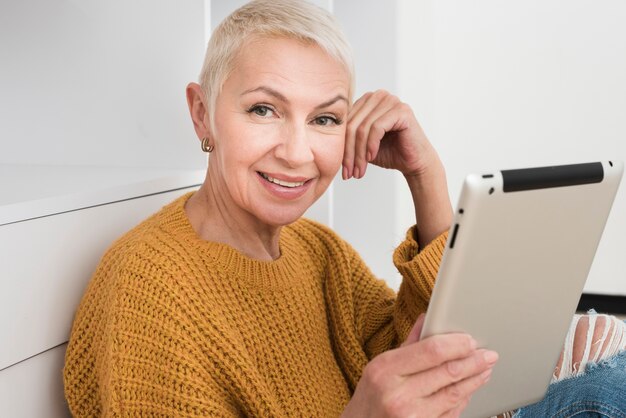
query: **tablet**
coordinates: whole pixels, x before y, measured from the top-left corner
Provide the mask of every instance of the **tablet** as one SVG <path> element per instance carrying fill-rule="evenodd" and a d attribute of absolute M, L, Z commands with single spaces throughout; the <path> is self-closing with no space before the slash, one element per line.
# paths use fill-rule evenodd
<path fill-rule="evenodd" d="M 497 351 L 500 356 L 489 382 L 475 393 L 461 417 L 468 418 L 484 418 L 539 401 L 545 395 L 586 280 L 623 172 L 623 163 L 613 161 L 499 171 L 467 176 L 464 183 L 423 327 L 422 337 L 443 333 L 464 332 L 471 334 L 481 346 Z"/>

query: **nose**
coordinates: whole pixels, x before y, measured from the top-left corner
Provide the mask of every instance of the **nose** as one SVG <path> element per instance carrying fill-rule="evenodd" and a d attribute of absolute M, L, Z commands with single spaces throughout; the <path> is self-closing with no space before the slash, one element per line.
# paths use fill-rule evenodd
<path fill-rule="evenodd" d="M 283 160 L 290 168 L 295 168 L 301 166 L 314 160 L 314 155 L 312 150 L 309 136 L 306 125 L 303 126 L 295 122 L 290 124 L 285 124 L 281 132 L 281 141 L 275 149 L 275 156 L 279 159 Z"/>

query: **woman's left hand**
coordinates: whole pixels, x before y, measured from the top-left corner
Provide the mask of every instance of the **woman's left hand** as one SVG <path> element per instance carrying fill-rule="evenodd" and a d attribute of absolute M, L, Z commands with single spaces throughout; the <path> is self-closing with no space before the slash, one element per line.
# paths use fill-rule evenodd
<path fill-rule="evenodd" d="M 399 170 L 407 181 L 414 203 L 419 246 L 422 248 L 450 227 L 452 219 L 452 209 L 449 198 L 444 167 L 437 153 L 426 137 L 409 106 L 386 91 L 380 90 L 364 95 L 355 102 L 348 116 L 342 175 L 344 179 L 363 177 L 369 162 L 381 167 Z"/>
<path fill-rule="evenodd" d="M 344 179 L 364 177 L 368 162 L 381 167 L 398 170 L 406 176 L 420 176 L 436 168 L 441 164 L 435 151 L 423 132 L 410 107 L 395 96 L 383 90 L 366 93 L 355 102 L 348 116 L 342 175 Z"/>

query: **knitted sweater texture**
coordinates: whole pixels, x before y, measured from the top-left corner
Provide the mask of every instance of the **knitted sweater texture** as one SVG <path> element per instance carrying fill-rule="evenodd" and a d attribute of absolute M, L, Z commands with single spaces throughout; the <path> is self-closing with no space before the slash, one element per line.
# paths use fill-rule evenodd
<path fill-rule="evenodd" d="M 66 354 L 64 377 L 66 398 L 74 417 L 124 417 L 147 416 L 170 417 L 338 417 L 351 397 L 365 365 L 377 354 L 400 345 L 407 335 L 418 315 L 426 309 L 445 243 L 446 233 L 418 252 L 412 229 L 394 253 L 393 260 L 404 279 L 397 295 L 371 273 L 354 249 L 325 226 L 303 219 L 283 228 L 280 239 L 281 256 L 275 261 L 252 260 L 228 245 L 201 240 L 193 229 L 183 209 L 190 192 L 172 202 L 116 241 L 103 257 L 88 286 L 76 314 Z"/>

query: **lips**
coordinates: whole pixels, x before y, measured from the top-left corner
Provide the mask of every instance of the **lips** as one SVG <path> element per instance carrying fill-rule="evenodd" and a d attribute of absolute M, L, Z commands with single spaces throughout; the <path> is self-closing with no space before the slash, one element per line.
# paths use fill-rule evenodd
<path fill-rule="evenodd" d="M 300 177 L 294 177 L 283 175 L 279 175 L 272 173 L 257 172 L 258 178 L 265 190 L 273 196 L 281 200 L 294 200 L 304 196 L 314 183 L 312 178 Z"/>
<path fill-rule="evenodd" d="M 285 187 L 290 188 L 294 188 L 299 187 L 304 185 L 308 180 L 296 181 L 292 181 L 281 179 L 276 178 L 262 172 L 257 172 L 259 175 L 269 182 Z"/>

